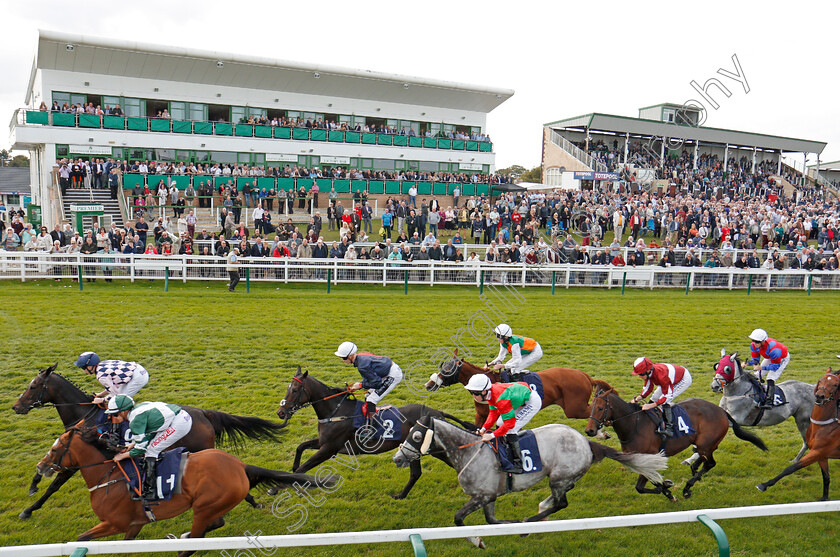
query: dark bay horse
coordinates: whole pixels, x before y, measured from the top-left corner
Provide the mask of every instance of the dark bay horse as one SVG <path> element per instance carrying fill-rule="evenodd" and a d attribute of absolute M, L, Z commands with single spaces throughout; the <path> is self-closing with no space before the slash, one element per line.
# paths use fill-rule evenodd
<path fill-rule="evenodd" d="M 806 441 L 809 451 L 797 462 L 793 463 L 772 479 L 757 486 L 762 493 L 775 484 L 782 478 L 791 474 L 816 462 L 821 468 L 823 483 L 822 501 L 828 500 L 830 480 L 828 465 L 828 459 L 840 459 L 840 424 L 838 420 L 838 405 L 840 401 L 838 394 L 840 383 L 839 372 L 832 372 L 830 368 L 828 372 L 816 385 L 814 392 L 815 402 L 810 418 L 810 425 L 806 434 Z"/>
<path fill-rule="evenodd" d="M 555 404 L 561 406 L 568 418 L 587 419 L 590 415 L 589 401 L 595 387 L 608 390 L 612 387 L 604 381 L 594 379 L 584 372 L 574 369 L 556 367 L 537 372 L 542 381 L 544 392 L 542 408 Z M 499 372 L 486 370 L 459 357 L 456 349 L 452 359 L 441 364 L 438 373 L 433 374 L 425 386 L 429 392 L 458 383 L 465 385 L 474 374 L 485 374 L 495 383 L 500 380 Z M 482 425 L 489 414 L 489 405 L 475 402 L 475 425 Z"/>
<path fill-rule="evenodd" d="M 235 445 L 247 438 L 259 440 L 277 440 L 277 434 L 282 426 L 264 419 L 238 416 L 211 410 L 204 410 L 182 405 L 192 418 L 192 430 L 176 446 L 185 446 L 191 453 L 215 447 L 216 442 L 228 442 Z M 55 406 L 65 428 L 75 425 L 81 420 L 98 412 L 99 407 L 92 405 L 93 396 L 87 394 L 70 381 L 54 371 L 57 364 L 40 371 L 14 404 L 12 409 L 18 414 L 27 414 L 31 409 L 51 405 Z M 71 469 L 59 473 L 41 498 L 21 513 L 18 517 L 24 519 L 31 517 L 32 512 L 39 509 L 75 472 Z M 37 472 L 30 486 L 29 495 L 35 495 L 41 475 Z M 252 496 L 248 494 L 247 499 L 250 504 L 257 505 Z"/>
<path fill-rule="evenodd" d="M 234 456 L 217 449 L 209 449 L 189 454 L 181 485 L 181 493 L 173 495 L 169 501 L 161 501 L 152 507 L 156 518 L 160 520 L 177 516 L 192 508 L 194 512 L 189 538 L 198 538 L 224 525 L 224 516 L 247 496 L 251 488 L 261 484 L 279 487 L 298 485 L 318 485 L 315 477 L 269 470 L 245 464 Z M 80 470 L 90 493 L 90 505 L 101 522 L 77 537 L 79 542 L 124 533 L 126 539 L 134 539 L 149 519 L 145 514 L 141 502 L 132 500 L 130 490 L 117 488 L 109 489 L 103 487 L 127 481 L 112 459 L 113 453 L 104 454 L 97 445 L 99 435 L 94 424 L 72 427 L 60 436 L 48 453 L 37 465 L 43 475 L 70 470 Z M 179 552 L 179 557 L 191 555 L 193 551 Z"/>
<path fill-rule="evenodd" d="M 616 460 L 634 472 L 641 474 L 656 484 L 664 483 L 659 471 L 667 468 L 667 458 L 657 454 L 626 454 L 601 444 L 588 441 L 577 431 L 567 425 L 551 424 L 532 430 L 537 440 L 543 468 L 538 472 L 514 475 L 508 488 L 506 473 L 499 470 L 498 461 L 494 449 L 471 431 L 466 431 L 444 421 L 425 415 L 412 429 L 392 460 L 400 468 L 419 461 L 421 457 L 434 451 L 441 451 L 447 456 L 447 462 L 458 474 L 458 482 L 470 499 L 455 515 L 455 525 L 463 526 L 465 517 L 479 509 L 483 509 L 487 523 L 496 524 L 515 521 L 498 520 L 495 515 L 495 500 L 511 491 L 523 491 L 548 478 L 551 495 L 540 503 L 538 513 L 524 520 L 532 522 L 542 520 L 567 506 L 567 493 L 592 465 L 606 458 Z M 480 538 L 469 538 L 476 546 L 483 547 Z"/>
<path fill-rule="evenodd" d="M 701 458 L 691 464 L 692 476 L 683 488 L 683 497 L 691 497 L 691 488 L 702 476 L 716 465 L 713 454 L 731 427 L 738 438 L 748 441 L 764 451 L 768 449 L 760 438 L 745 430 L 722 408 L 702 399 L 688 399 L 678 404 L 687 412 L 695 434 L 668 439 L 664 446 L 665 456 L 676 455 L 692 445 Z M 605 426 L 612 426 L 618 436 L 623 452 L 656 453 L 663 449 L 661 436 L 656 432 L 657 425 L 647 412 L 641 410 L 640 405 L 622 400 L 616 391 L 598 389 L 593 399 L 591 415 L 585 431 L 587 435 L 594 436 L 598 429 Z M 659 487 L 652 489 L 645 488 L 648 479 L 640 475 L 635 488 L 640 493 L 662 493 L 673 501 L 677 500 L 667 488 Z"/>
<path fill-rule="evenodd" d="M 416 422 L 424 416 L 451 420 L 465 427 L 474 427 L 453 416 L 419 404 L 410 404 L 397 408 L 401 416 L 400 424 L 392 424 L 400 433 L 399 440 L 361 439 L 353 422 L 356 411 L 356 402 L 346 388 L 332 388 L 315 379 L 298 367 L 277 413 L 285 426 L 297 411 L 307 406 L 312 406 L 318 418 L 318 437 L 304 442 L 297 447 L 292 470 L 296 473 L 304 473 L 339 453 L 353 456 L 361 454 L 381 454 L 398 448 Z M 409 481 L 399 494 L 391 495 L 395 499 L 404 499 L 422 474 L 420 461 L 411 464 Z M 302 453 L 309 448 L 317 452 L 301 465 Z M 444 452 L 432 452 L 433 456 L 449 464 Z"/>

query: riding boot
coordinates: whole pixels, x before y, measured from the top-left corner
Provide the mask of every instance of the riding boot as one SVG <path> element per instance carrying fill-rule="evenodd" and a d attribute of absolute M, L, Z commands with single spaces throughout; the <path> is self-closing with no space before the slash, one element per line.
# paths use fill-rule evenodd
<path fill-rule="evenodd" d="M 376 405 L 371 402 L 366 402 L 363 408 L 363 413 L 366 418 L 365 424 L 362 428 L 358 438 L 360 443 L 364 444 L 374 435 L 376 426 L 375 421 Z"/>
<path fill-rule="evenodd" d="M 674 437 L 673 422 L 673 409 L 668 403 L 663 406 L 663 434 L 667 437 Z"/>
<path fill-rule="evenodd" d="M 156 479 L 156 469 L 157 457 L 145 457 L 145 463 L 146 475 L 143 490 L 143 500 L 147 502 L 155 500 L 157 498 Z"/>
<path fill-rule="evenodd" d="M 508 446 L 509 450 L 510 459 L 514 467 L 509 472 L 519 474 L 523 473 L 522 460 L 518 434 L 514 433 L 509 434 L 505 435 L 505 441 Z"/>
<path fill-rule="evenodd" d="M 775 381 L 767 379 L 767 387 L 765 399 L 759 408 L 770 409 L 773 405 L 773 401 L 775 397 Z"/>

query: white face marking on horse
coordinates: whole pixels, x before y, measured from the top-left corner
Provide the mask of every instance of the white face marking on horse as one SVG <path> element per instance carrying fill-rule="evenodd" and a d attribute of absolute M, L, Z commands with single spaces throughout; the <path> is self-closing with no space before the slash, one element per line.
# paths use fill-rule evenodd
<path fill-rule="evenodd" d="M 285 406 L 286 402 L 286 399 L 285 398 L 281 400 L 280 405 L 281 407 Z"/>

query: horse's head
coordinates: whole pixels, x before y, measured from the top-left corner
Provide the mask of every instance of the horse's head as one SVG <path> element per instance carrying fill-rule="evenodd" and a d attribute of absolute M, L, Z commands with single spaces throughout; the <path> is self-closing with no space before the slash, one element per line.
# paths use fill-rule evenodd
<path fill-rule="evenodd" d="M 450 386 L 459 382 L 459 379 L 464 360 L 458 357 L 458 350 L 456 349 L 453 354 L 452 358 L 445 361 L 440 364 L 438 372 L 431 375 L 430 379 L 425 385 L 426 391 L 436 391 L 438 388 Z"/>
<path fill-rule="evenodd" d="M 41 370 L 30 383 L 27 388 L 19 397 L 13 406 L 14 412 L 18 414 L 27 414 L 31 409 L 43 406 L 43 404 L 52 400 L 49 391 L 49 381 L 52 372 L 56 369 L 58 364 L 55 364 L 45 369 Z"/>
<path fill-rule="evenodd" d="M 840 376 L 838 376 L 840 371 L 836 372 L 829 371 L 826 375 L 821 378 L 816 385 L 814 393 L 815 397 L 815 404 L 821 406 L 828 402 L 837 400 L 838 388 L 840 388 Z"/>
<path fill-rule="evenodd" d="M 610 425 L 613 414 L 608 396 L 615 391 L 598 388 L 595 393 L 592 400 L 590 414 L 585 431 L 586 434 L 591 437 L 596 435 L 598 430 L 606 426 Z"/>
<path fill-rule="evenodd" d="M 431 447 L 434 437 L 434 424 L 432 416 L 426 415 L 421 418 L 417 422 L 410 430 L 404 442 L 400 445 L 398 450 L 392 460 L 398 467 L 402 468 L 407 466 L 412 462 L 427 454 Z"/>
<path fill-rule="evenodd" d="M 36 464 L 37 473 L 45 477 L 50 477 L 55 472 L 60 472 L 74 466 L 73 460 L 71 456 L 71 444 L 76 431 L 75 428 L 62 434 L 54 443 L 44 458 Z"/>
<path fill-rule="evenodd" d="M 721 349 L 721 360 L 713 366 L 715 373 L 711 386 L 712 392 L 722 392 L 723 388 L 741 375 L 742 371 L 742 365 L 737 352 L 727 356 L 725 349 Z"/>
<path fill-rule="evenodd" d="M 282 426 L 286 426 L 293 415 L 310 401 L 309 393 L 305 387 L 305 383 L 308 377 L 308 371 L 302 372 L 299 365 L 296 372 L 289 385 L 285 396 L 280 403 L 280 407 L 277 412 L 278 417 L 283 421 Z"/>

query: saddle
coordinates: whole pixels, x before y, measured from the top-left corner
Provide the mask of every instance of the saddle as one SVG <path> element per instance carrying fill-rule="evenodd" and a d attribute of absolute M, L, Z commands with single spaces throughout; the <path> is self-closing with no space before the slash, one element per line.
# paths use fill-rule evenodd
<path fill-rule="evenodd" d="M 749 396 L 753 399 L 756 405 L 760 406 L 764 404 L 766 397 L 766 391 L 764 385 L 751 373 L 744 373 L 744 376 L 748 378 L 752 388 L 752 392 Z M 776 386 L 775 393 L 770 405 L 772 407 L 780 406 L 788 403 L 785 394 L 777 384 Z"/>
<path fill-rule="evenodd" d="M 542 470 L 542 464 L 539 449 L 535 434 L 530 430 L 519 431 L 520 452 L 522 456 L 522 464 L 523 474 L 538 472 Z M 510 454 L 509 448 L 502 438 L 495 438 L 490 443 L 497 455 L 501 471 L 510 473 L 514 466 Z"/>
<path fill-rule="evenodd" d="M 670 438 L 677 438 L 697 433 L 692 426 L 691 421 L 686 411 L 678 404 L 671 406 L 673 423 L 672 424 L 673 436 L 667 435 L 664 429 L 664 420 L 663 411 L 656 409 L 647 410 L 646 412 L 653 422 L 657 432 L 663 439 L 663 444 Z"/>
<path fill-rule="evenodd" d="M 405 419 L 400 413 L 397 408 L 391 405 L 378 407 L 370 425 L 376 429 L 373 435 L 373 439 L 382 439 L 388 441 L 399 441 L 402 436 L 402 424 Z M 362 412 L 362 406 L 366 403 L 363 401 L 356 401 L 356 407 L 353 419 L 353 426 L 357 429 L 367 426 L 367 421 Z"/>
<path fill-rule="evenodd" d="M 150 501 L 169 501 L 173 495 L 181 493 L 181 481 L 186 465 L 189 452 L 182 447 L 178 447 L 163 452 L 158 459 L 156 467 L 156 477 L 157 491 L 155 499 Z M 133 458 L 122 462 L 121 466 L 128 480 L 128 490 L 135 494 L 142 491 L 145 478 L 145 465 L 142 458 Z"/>

